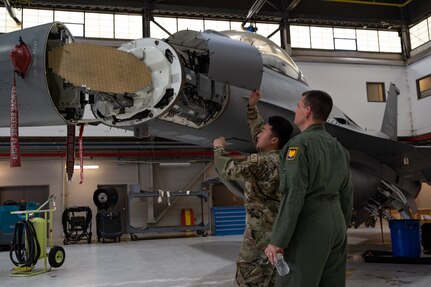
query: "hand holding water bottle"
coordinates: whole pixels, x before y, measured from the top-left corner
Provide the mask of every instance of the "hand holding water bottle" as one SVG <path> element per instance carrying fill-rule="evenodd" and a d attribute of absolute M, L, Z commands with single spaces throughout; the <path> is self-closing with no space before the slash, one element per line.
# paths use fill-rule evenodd
<path fill-rule="evenodd" d="M 277 253 L 277 257 L 276 255 L 277 260 L 276 260 L 275 264 L 277 271 L 280 276 L 284 276 L 288 274 L 290 271 L 290 269 L 286 261 L 285 261 L 282 253 Z"/>

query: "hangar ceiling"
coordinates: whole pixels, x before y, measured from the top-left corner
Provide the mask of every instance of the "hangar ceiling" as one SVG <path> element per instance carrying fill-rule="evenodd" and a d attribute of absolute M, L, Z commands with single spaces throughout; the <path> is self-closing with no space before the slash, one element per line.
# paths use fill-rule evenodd
<path fill-rule="evenodd" d="M 284 19 L 293 24 L 303 24 L 324 25 L 379 28 L 398 28 L 404 25 L 408 26 L 416 23 L 431 14 L 431 1 L 427 0 L 269 0 L 264 2 L 262 8 L 252 17 L 252 21 L 260 21 L 279 22 Z M 120 12 L 145 13 L 160 16 L 164 15 L 186 17 L 199 17 L 238 20 L 244 20 L 253 4 L 259 0 L 172 0 L 67 0 L 63 1 L 55 0 L 48 1 L 40 0 L 8 0 L 15 7 L 49 8 Z"/>

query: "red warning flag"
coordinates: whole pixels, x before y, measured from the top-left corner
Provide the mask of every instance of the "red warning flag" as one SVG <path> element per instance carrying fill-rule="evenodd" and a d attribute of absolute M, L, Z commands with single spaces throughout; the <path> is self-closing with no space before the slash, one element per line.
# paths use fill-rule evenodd
<path fill-rule="evenodd" d="M 80 124 L 79 139 L 79 149 L 80 167 L 80 180 L 79 184 L 82 184 L 84 176 L 83 167 L 83 138 L 84 124 Z"/>
<path fill-rule="evenodd" d="M 13 85 L 11 93 L 10 119 L 10 167 L 21 167 L 21 158 L 19 141 L 19 137 L 18 126 L 19 126 L 18 119 L 18 106 L 16 90 L 15 72 L 14 74 Z"/>
<path fill-rule="evenodd" d="M 14 67 L 14 76 L 12 89 L 11 94 L 10 119 L 10 167 L 21 167 L 21 159 L 18 128 L 19 124 L 18 119 L 18 103 L 17 98 L 16 87 L 15 72 L 24 79 L 28 72 L 31 66 L 32 60 L 32 56 L 29 48 L 27 44 L 22 41 L 21 36 L 19 39 L 19 44 L 14 47 L 10 52 L 10 59 Z"/>
<path fill-rule="evenodd" d="M 67 129 L 66 150 L 66 172 L 68 181 L 71 181 L 73 176 L 74 171 L 75 153 L 75 125 L 67 125 Z"/>

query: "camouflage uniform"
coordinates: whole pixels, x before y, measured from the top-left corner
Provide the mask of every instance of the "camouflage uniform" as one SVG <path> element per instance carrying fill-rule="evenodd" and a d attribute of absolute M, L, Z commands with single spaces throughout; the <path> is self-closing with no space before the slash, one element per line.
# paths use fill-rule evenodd
<path fill-rule="evenodd" d="M 279 178 L 279 153 L 277 150 L 261 152 L 249 155 L 246 159 L 236 163 L 225 151 L 222 147 L 214 147 L 215 167 L 221 176 L 230 180 L 234 180 L 245 181 L 244 202 L 246 213 L 246 227 L 243 240 L 237 262 L 237 268 L 235 286 L 275 286 L 275 273 L 274 268 L 269 262 L 264 251 L 269 242 L 272 226 L 278 211 L 279 202 L 282 195 L 278 192 Z M 252 108 L 249 107 L 247 111 L 248 120 L 253 139 L 256 141 L 257 136 L 262 129 L 264 122 L 260 116 L 256 107 Z"/>

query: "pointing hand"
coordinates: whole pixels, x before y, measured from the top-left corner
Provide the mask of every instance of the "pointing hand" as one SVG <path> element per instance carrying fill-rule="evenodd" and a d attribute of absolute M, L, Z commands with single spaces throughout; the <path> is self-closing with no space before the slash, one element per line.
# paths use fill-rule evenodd
<path fill-rule="evenodd" d="M 224 149 L 225 145 L 225 139 L 222 135 L 221 137 L 217 138 L 213 141 L 213 146 L 216 147 L 223 147 Z"/>
<path fill-rule="evenodd" d="M 261 95 L 260 90 L 256 89 L 254 89 L 249 98 L 249 100 L 248 104 L 250 107 L 254 107 L 260 99 Z"/>

